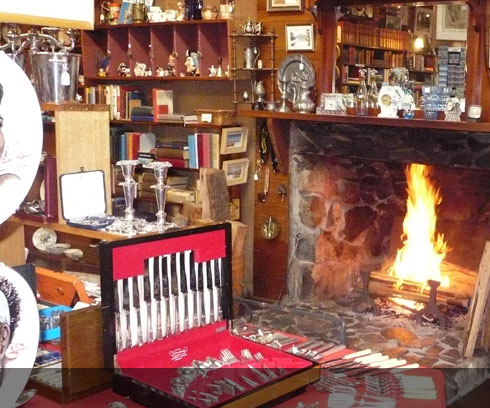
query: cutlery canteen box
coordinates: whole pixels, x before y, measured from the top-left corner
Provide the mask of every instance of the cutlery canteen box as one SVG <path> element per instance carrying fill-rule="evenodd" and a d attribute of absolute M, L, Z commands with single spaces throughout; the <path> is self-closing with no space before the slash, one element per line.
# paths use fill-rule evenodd
<path fill-rule="evenodd" d="M 232 316 L 231 226 L 228 222 L 211 225 L 100 243 L 104 362 L 107 367 L 114 368 L 113 383 L 114 391 L 148 407 L 250 407 L 269 406 L 303 392 L 307 385 L 319 379 L 320 372 L 318 364 L 234 335 L 231 331 Z"/>

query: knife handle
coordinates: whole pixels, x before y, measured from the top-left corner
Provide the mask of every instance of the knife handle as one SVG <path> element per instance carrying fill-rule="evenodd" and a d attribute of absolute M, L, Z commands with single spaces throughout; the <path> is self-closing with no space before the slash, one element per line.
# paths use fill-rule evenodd
<path fill-rule="evenodd" d="M 169 296 L 169 304 L 170 324 L 170 332 L 171 334 L 175 334 L 176 326 L 176 307 L 175 298 L 173 295 Z"/>
<path fill-rule="evenodd" d="M 185 331 L 185 296 L 182 292 L 178 292 L 178 304 L 179 324 L 179 330 L 181 333 Z"/>
<path fill-rule="evenodd" d="M 158 323 L 157 304 L 156 300 L 153 297 L 151 300 L 151 310 L 150 308 L 151 314 L 151 333 L 152 335 L 150 340 L 153 341 L 157 340 L 158 336 L 157 323 Z"/>
<path fill-rule="evenodd" d="M 162 337 L 166 337 L 167 335 L 167 314 L 168 316 L 167 307 L 167 298 L 161 298 L 160 301 L 160 311 L 161 329 Z"/>
<path fill-rule="evenodd" d="M 127 348 L 127 328 L 128 330 L 126 313 L 123 309 L 120 315 L 120 325 L 119 327 L 121 343 L 121 350 L 123 350 Z"/>
<path fill-rule="evenodd" d="M 190 329 L 193 328 L 194 324 L 194 292 L 190 290 L 189 290 L 187 294 L 188 317 L 188 326 Z"/>
<path fill-rule="evenodd" d="M 214 320 L 216 323 L 219 319 L 218 312 L 218 290 L 216 286 L 214 286 L 213 289 L 212 293 L 213 295 L 213 306 Z"/>
<path fill-rule="evenodd" d="M 133 306 L 131 309 L 130 307 L 130 313 L 129 317 L 130 323 L 131 346 L 133 347 L 137 345 L 138 344 L 138 340 L 137 319 L 137 314 L 136 310 Z"/>
<path fill-rule="evenodd" d="M 204 304 L 205 318 L 205 322 L 206 324 L 210 324 L 211 320 L 211 303 L 210 305 L 211 299 L 211 295 L 209 289 L 205 289 L 204 292 Z"/>
<path fill-rule="evenodd" d="M 141 328 L 142 340 L 145 344 L 148 340 L 148 310 L 147 305 L 145 301 L 144 301 L 140 303 L 140 318 Z"/>
<path fill-rule="evenodd" d="M 196 291 L 196 304 L 197 324 L 199 328 L 202 324 L 202 302 L 201 293 L 200 291 Z"/>

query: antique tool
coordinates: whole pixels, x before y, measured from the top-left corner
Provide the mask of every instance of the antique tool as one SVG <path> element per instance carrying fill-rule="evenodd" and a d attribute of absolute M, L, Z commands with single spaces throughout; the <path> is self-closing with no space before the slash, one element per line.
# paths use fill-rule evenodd
<path fill-rule="evenodd" d="M 170 327 L 171 334 L 175 334 L 176 326 L 176 301 L 172 291 L 171 265 L 171 260 L 170 255 L 165 255 L 167 263 L 167 272 L 169 300 Z"/>
<path fill-rule="evenodd" d="M 433 315 L 439 319 L 439 324 L 442 330 L 446 330 L 446 317 L 443 312 L 440 311 L 437 305 L 437 289 L 441 283 L 434 280 L 427 280 L 430 287 L 429 301 L 427 305 L 416 313 L 416 322 L 421 325 L 422 319 L 423 314 L 428 313 Z"/>
<path fill-rule="evenodd" d="M 281 198 L 281 202 L 284 202 L 284 200 L 287 194 L 287 189 L 285 185 L 286 184 L 280 184 L 277 188 L 277 192 L 278 194 Z"/>
<path fill-rule="evenodd" d="M 133 279 L 134 278 L 130 277 L 128 279 L 129 304 L 129 316 L 130 324 L 131 346 L 133 347 L 138 344 L 138 334 L 137 313 L 134 307 Z"/>
<path fill-rule="evenodd" d="M 196 307 L 197 321 L 197 325 L 200 327 L 202 324 L 202 305 L 201 292 L 199 288 L 199 266 L 198 262 L 194 262 L 195 284 L 196 282 L 196 301 L 197 309 Z"/>
<path fill-rule="evenodd" d="M 137 284 L 139 301 L 140 323 L 142 338 L 143 343 L 146 343 L 148 340 L 148 311 L 146 302 L 144 296 L 144 275 L 139 275 L 137 278 Z"/>
<path fill-rule="evenodd" d="M 160 315 L 161 333 L 162 337 L 166 337 L 167 333 L 167 317 L 168 313 L 167 310 L 167 306 L 168 298 L 164 297 L 163 293 L 163 257 L 159 256 L 159 279 L 160 287 L 159 285 L 160 291 Z"/>
<path fill-rule="evenodd" d="M 258 201 L 265 203 L 267 200 L 267 195 L 269 191 L 270 185 L 270 172 L 269 168 L 266 168 L 265 171 L 264 182 L 263 193 L 259 193 L 258 197 Z"/>
<path fill-rule="evenodd" d="M 218 320 L 218 289 L 216 285 L 216 281 L 215 264 L 214 260 L 210 260 L 211 271 L 212 287 L 213 309 L 214 321 L 217 322 Z"/>
<path fill-rule="evenodd" d="M 191 289 L 191 272 L 190 257 L 192 251 L 188 250 L 184 252 L 185 273 L 187 289 L 187 299 L 188 321 L 188 327 L 193 329 L 194 323 L 194 293 Z"/>
<path fill-rule="evenodd" d="M 203 286 L 204 302 L 205 322 L 206 324 L 210 324 L 211 318 L 211 296 L 210 291 L 208 288 L 207 268 L 207 264 L 205 260 L 202 265 L 203 265 Z"/>
<path fill-rule="evenodd" d="M 176 255 L 176 265 L 177 279 L 178 301 L 178 307 L 179 325 L 179 329 L 182 333 L 185 329 L 185 296 L 182 291 L 181 280 L 181 254 L 179 251 Z"/>
<path fill-rule="evenodd" d="M 123 280 L 121 279 L 117 281 L 118 293 L 118 303 L 120 319 L 120 327 L 119 327 L 121 339 L 121 348 L 124 349 L 127 347 L 127 324 L 126 313 L 123 306 Z"/>
<path fill-rule="evenodd" d="M 151 336 L 150 340 L 152 341 L 158 338 L 157 330 L 158 316 L 157 307 L 157 303 L 155 298 L 154 287 L 154 259 L 152 256 L 149 260 L 149 272 L 150 294 L 150 304 L 151 332 Z"/>

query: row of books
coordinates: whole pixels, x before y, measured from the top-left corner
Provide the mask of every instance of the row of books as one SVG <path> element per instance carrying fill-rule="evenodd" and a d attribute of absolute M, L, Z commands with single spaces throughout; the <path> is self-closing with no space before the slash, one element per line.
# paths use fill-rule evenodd
<path fill-rule="evenodd" d="M 435 56 L 426 56 L 418 54 L 410 54 L 407 59 L 407 65 L 409 70 L 424 71 L 428 71 L 433 72 L 436 65 L 437 57 Z"/>
<path fill-rule="evenodd" d="M 410 35 L 408 32 L 374 27 L 370 25 L 355 24 L 343 21 L 338 23 L 337 30 L 337 42 L 342 43 L 355 44 L 361 46 L 367 46 L 389 48 L 403 51 L 410 49 Z"/>
<path fill-rule="evenodd" d="M 133 86 L 115 85 L 98 85 L 85 88 L 85 102 L 93 104 L 105 104 L 110 105 L 110 119 L 123 120 L 142 120 L 157 121 L 171 119 L 176 116 L 180 119 L 181 115 L 174 115 L 173 102 L 173 91 L 153 88 L 150 101 L 138 87 Z"/>
<path fill-rule="evenodd" d="M 391 51 L 374 50 L 364 49 L 359 49 L 353 46 L 343 47 L 342 60 L 341 60 L 343 64 L 355 64 L 366 65 L 379 68 L 387 68 L 404 66 L 404 55 L 399 53 L 394 53 Z"/>
<path fill-rule="evenodd" d="M 116 162 L 119 160 L 137 160 L 140 152 L 150 152 L 155 147 L 156 139 L 155 134 L 151 133 L 129 132 L 130 131 L 124 132 L 116 128 L 111 128 L 111 136 L 110 140 L 111 152 L 111 161 Z"/>

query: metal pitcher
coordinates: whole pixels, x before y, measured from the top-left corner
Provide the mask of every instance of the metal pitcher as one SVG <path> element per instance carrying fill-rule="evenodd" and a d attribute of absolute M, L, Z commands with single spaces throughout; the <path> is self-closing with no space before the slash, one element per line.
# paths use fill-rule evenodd
<path fill-rule="evenodd" d="M 311 100 L 310 95 L 311 90 L 309 85 L 307 81 L 302 81 L 298 82 L 291 83 L 293 91 L 293 110 L 302 113 L 311 113 L 315 111 L 315 103 Z"/>
<path fill-rule="evenodd" d="M 255 47 L 244 48 L 244 59 L 245 69 L 253 69 L 256 67 L 257 61 L 260 55 L 260 51 L 259 48 Z"/>

